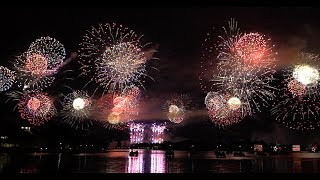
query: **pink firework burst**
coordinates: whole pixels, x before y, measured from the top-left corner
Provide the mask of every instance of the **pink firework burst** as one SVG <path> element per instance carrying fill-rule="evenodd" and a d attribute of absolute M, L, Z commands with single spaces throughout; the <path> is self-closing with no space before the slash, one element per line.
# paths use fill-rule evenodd
<path fill-rule="evenodd" d="M 290 81 L 289 80 L 287 87 L 288 85 L 288 91 L 290 91 L 291 92 L 293 96 L 302 96 L 306 94 L 306 86 L 304 85 L 300 82 L 294 79 Z"/>
<path fill-rule="evenodd" d="M 237 123 L 241 121 L 242 118 L 241 105 L 237 108 L 234 108 L 234 107 L 230 105 L 230 101 L 228 100 L 236 98 L 228 94 L 221 94 L 217 92 L 209 92 L 206 97 L 205 100 L 206 108 L 208 109 L 208 113 L 212 123 L 220 127 L 223 127 L 232 125 Z"/>
<path fill-rule="evenodd" d="M 21 98 L 18 104 L 18 111 L 20 112 L 21 118 L 29 121 L 29 123 L 38 126 L 42 124 L 43 124 L 49 120 L 56 114 L 56 110 L 53 103 L 51 99 L 46 93 L 38 92 L 29 92 L 31 93 L 24 94 Z"/>

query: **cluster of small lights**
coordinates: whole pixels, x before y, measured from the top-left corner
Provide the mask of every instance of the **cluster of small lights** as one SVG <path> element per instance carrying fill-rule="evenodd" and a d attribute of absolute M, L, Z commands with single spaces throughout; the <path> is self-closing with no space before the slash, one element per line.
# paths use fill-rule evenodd
<path fill-rule="evenodd" d="M 142 36 L 138 36 L 135 32 L 121 25 L 112 24 L 106 23 L 108 24 L 101 24 L 97 27 L 93 27 L 83 38 L 81 44 L 80 55 L 83 73 L 85 75 L 90 75 L 92 79 L 90 80 L 97 82 L 105 91 L 110 89 L 114 91 L 121 92 L 127 86 L 134 84 L 142 86 L 141 77 L 151 77 L 146 74 L 146 61 L 153 58 L 145 54 L 143 49 L 149 44 L 142 45 L 141 40 Z M 93 71 L 93 75 L 89 73 Z"/>
<path fill-rule="evenodd" d="M 86 124 L 87 121 L 90 117 L 91 110 L 91 106 L 92 104 L 91 99 L 88 94 L 84 91 L 76 90 L 71 93 L 67 94 L 64 98 L 62 104 L 63 108 L 61 112 L 61 114 L 64 120 L 72 126 L 76 126 L 77 127 L 80 125 Z"/>
<path fill-rule="evenodd" d="M 143 143 L 144 141 L 144 131 L 145 125 L 142 123 L 130 123 L 129 127 L 130 129 L 130 143 L 132 144 L 136 144 Z"/>
<path fill-rule="evenodd" d="M 56 114 L 56 110 L 52 101 L 45 93 L 43 93 L 35 91 L 36 92 L 29 92 L 23 95 L 20 100 L 18 104 L 18 110 L 20 114 L 22 119 L 28 120 L 30 124 L 32 124 L 38 126 L 43 124 L 49 120 Z"/>
<path fill-rule="evenodd" d="M 170 121 L 174 123 L 180 123 L 184 120 L 185 116 L 186 113 L 191 103 L 191 99 L 189 95 L 185 94 L 180 95 L 174 94 L 165 102 L 163 109 L 167 116 Z"/>
<path fill-rule="evenodd" d="M 295 64 L 285 69 L 283 74 L 284 80 L 281 85 L 282 88 L 279 94 L 279 100 L 274 102 L 274 106 L 271 110 L 271 114 L 277 121 L 281 123 L 285 126 L 291 129 L 302 130 L 314 130 L 320 126 L 320 121 L 318 120 L 320 107 L 319 94 L 319 72 L 320 68 L 319 64 L 320 60 L 319 56 L 314 54 L 301 52 L 298 55 L 295 61 Z"/>
<path fill-rule="evenodd" d="M 66 54 L 64 46 L 57 40 L 53 38 L 46 36 L 48 37 L 42 37 L 36 40 L 29 46 L 28 50 L 21 55 L 17 57 L 13 64 L 17 71 L 19 79 L 19 86 L 25 89 L 31 88 L 38 89 L 46 88 L 52 84 L 55 78 L 52 75 L 56 74 L 58 70 L 63 64 Z"/>
<path fill-rule="evenodd" d="M 6 91 L 11 88 L 14 83 L 16 79 L 16 77 L 15 72 L 3 66 L 0 66 L 0 92 Z"/>
<path fill-rule="evenodd" d="M 164 132 L 166 128 L 166 125 L 164 124 L 159 124 L 153 123 L 151 127 L 152 132 L 152 136 L 151 139 L 152 143 L 154 143 L 158 144 L 163 143 L 164 139 Z"/>

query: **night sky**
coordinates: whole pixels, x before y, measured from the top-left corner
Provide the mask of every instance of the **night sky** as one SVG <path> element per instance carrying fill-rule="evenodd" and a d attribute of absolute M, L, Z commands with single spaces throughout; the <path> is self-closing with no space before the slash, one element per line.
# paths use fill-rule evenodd
<path fill-rule="evenodd" d="M 162 111 L 163 98 L 173 93 L 189 93 L 191 97 L 196 111 L 201 111 L 204 107 L 203 101 L 205 94 L 200 88 L 198 77 L 200 72 L 201 44 L 204 40 L 207 32 L 212 32 L 212 28 L 220 30 L 222 26 L 226 26 L 229 19 L 234 17 L 239 23 L 240 28 L 245 31 L 262 32 L 271 38 L 276 47 L 278 53 L 279 67 L 284 66 L 301 50 L 306 50 L 319 53 L 320 47 L 320 23 L 318 17 L 319 9 L 313 8 L 246 8 L 242 7 L 234 8 L 189 8 L 117 8 L 113 9 L 57 8 L 12 9 L 8 8 L 0 10 L 1 34 L 0 49 L 0 59 L 1 65 L 11 67 L 9 61 L 27 49 L 31 42 L 42 36 L 52 36 L 64 44 L 68 55 L 78 50 L 81 37 L 90 26 L 95 26 L 99 23 L 113 22 L 122 24 L 140 34 L 144 34 L 145 41 L 150 41 L 159 46 L 158 51 L 155 55 L 160 60 L 155 60 L 154 64 L 159 71 L 150 71 L 150 75 L 154 78 L 156 82 L 148 81 L 145 85 L 146 89 L 143 93 L 141 108 L 142 119 L 151 120 L 164 118 Z M 260 139 L 267 141 L 277 141 L 283 143 L 294 143 L 313 142 L 319 139 L 318 131 L 312 132 L 299 132 L 287 129 L 277 123 L 265 113 L 261 113 L 233 127 L 222 130 L 215 128 L 203 117 L 193 117 L 188 119 L 183 123 L 175 127 L 173 140 L 191 139 L 202 140 L 210 136 L 214 138 L 219 134 L 226 133 L 233 137 L 248 138 L 253 140 Z M 19 114 L 13 111 L 14 103 L 5 103 L 6 99 L 2 92 L 0 107 L 1 118 L 0 123 L 0 132 L 9 133 L 21 124 Z M 52 137 L 60 129 L 60 137 L 72 130 L 56 120 L 41 128 L 45 129 Z M 80 77 L 68 85 L 76 89 L 85 84 L 84 79 Z M 71 69 L 78 67 L 76 58 L 64 68 Z M 50 90 L 54 94 L 61 93 L 57 82 Z M 89 131 L 94 131 L 94 126 Z"/>

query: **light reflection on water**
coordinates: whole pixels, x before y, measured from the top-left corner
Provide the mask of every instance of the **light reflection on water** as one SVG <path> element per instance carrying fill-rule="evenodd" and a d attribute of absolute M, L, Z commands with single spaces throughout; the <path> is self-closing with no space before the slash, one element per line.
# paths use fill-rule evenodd
<path fill-rule="evenodd" d="M 140 156 L 136 157 L 128 157 L 128 163 L 126 163 L 127 168 L 126 169 L 127 171 L 125 172 L 130 173 L 144 173 L 144 160 L 143 156 Z"/>
<path fill-rule="evenodd" d="M 154 173 L 165 173 L 166 158 L 164 153 L 162 152 L 156 151 L 156 152 L 151 154 L 151 171 L 149 172 Z"/>
<path fill-rule="evenodd" d="M 103 153 L 98 153 L 92 154 L 88 153 L 76 154 L 46 154 L 42 153 L 34 154 L 15 154 L 9 155 L 0 153 L 0 173 L 48 173 L 52 174 L 67 173 L 188 173 L 192 172 L 211 173 L 226 173 L 255 172 L 262 173 L 266 172 L 279 173 L 320 173 L 320 168 L 320 154 L 304 153 L 280 156 L 264 157 L 256 157 L 236 158 L 216 159 L 213 151 L 203 152 L 198 156 L 193 158 L 189 158 L 187 151 L 175 151 L 175 158 L 167 158 L 164 151 L 152 150 L 139 150 L 139 157 L 129 157 L 129 150 L 114 150 Z"/>

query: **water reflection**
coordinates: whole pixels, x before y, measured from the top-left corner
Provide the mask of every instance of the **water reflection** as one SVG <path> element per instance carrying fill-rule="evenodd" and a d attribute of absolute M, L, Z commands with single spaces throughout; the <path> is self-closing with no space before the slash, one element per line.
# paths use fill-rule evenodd
<path fill-rule="evenodd" d="M 164 153 L 162 152 L 164 151 L 156 151 L 151 154 L 151 173 L 165 173 L 166 158 Z"/>
<path fill-rule="evenodd" d="M 126 164 L 127 168 L 126 167 L 127 171 L 125 172 L 130 173 L 144 173 L 144 160 L 143 156 L 139 155 L 138 157 L 132 157 L 128 156 L 128 163 Z"/>
<path fill-rule="evenodd" d="M 165 155 L 163 151 L 152 151 L 151 153 L 147 151 L 139 151 L 139 153 L 138 157 L 132 157 L 128 156 L 128 160 L 126 166 L 126 173 L 165 173 L 166 171 L 166 159 Z"/>
<path fill-rule="evenodd" d="M 320 172 L 320 158 L 315 158 L 315 154 L 311 154 L 305 153 L 282 156 L 254 157 L 237 158 L 229 157 L 222 159 L 216 159 L 213 152 L 203 152 L 195 158 L 189 157 L 185 151 L 175 151 L 175 158 L 169 159 L 165 156 L 165 151 L 145 150 L 139 150 L 139 156 L 130 158 L 128 150 L 116 150 L 104 153 L 72 154 L 23 154 L 19 153 L 11 154 L 0 154 L 0 173 L 14 174 L 23 173 L 43 173 L 47 174 L 66 173 L 188 173 L 192 172 L 199 173 L 240 173 L 253 172 L 266 173 L 270 172 L 275 173 L 316 173 Z"/>

